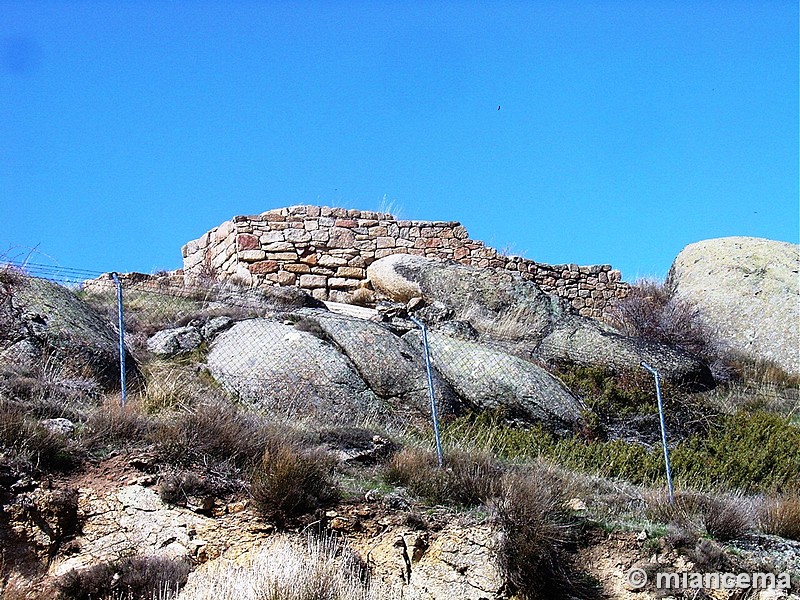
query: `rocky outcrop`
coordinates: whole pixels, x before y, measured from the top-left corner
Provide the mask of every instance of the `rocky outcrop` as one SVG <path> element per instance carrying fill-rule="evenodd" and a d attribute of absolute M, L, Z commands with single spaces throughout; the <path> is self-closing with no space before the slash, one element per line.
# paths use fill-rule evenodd
<path fill-rule="evenodd" d="M 306 309 L 292 314 L 292 318 L 299 318 L 294 327 L 316 330 L 349 358 L 359 374 L 377 396 L 390 402 L 393 413 L 406 416 L 414 420 L 429 413 L 429 397 L 426 367 L 419 348 L 409 346 L 406 341 L 382 325 L 373 321 L 339 315 L 326 311 Z M 461 408 L 461 401 L 442 377 L 435 371 L 434 376 L 434 391 L 441 410 L 446 414 L 459 413 Z"/>
<path fill-rule="evenodd" d="M 119 355 L 117 334 L 105 319 L 80 300 L 68 289 L 48 280 L 26 276 L 12 271 L 4 273 L 0 288 L 0 364 L 23 366 L 37 370 L 44 365 L 63 379 L 81 379 L 98 383 L 103 390 L 119 389 Z M 131 356 L 126 351 L 126 363 L 129 380 L 135 384 L 140 374 Z"/>
<path fill-rule="evenodd" d="M 800 245 L 749 237 L 728 237 L 697 242 L 683 249 L 673 263 L 669 277 L 669 282 L 677 296 L 694 304 L 698 309 L 701 317 L 715 334 L 718 342 L 731 351 L 754 359 L 772 361 L 789 374 L 800 375 Z"/>
<path fill-rule="evenodd" d="M 466 600 L 498 600 L 507 598 L 505 577 L 501 573 L 496 555 L 500 533 L 490 525 L 451 523 L 439 532 L 392 529 L 368 540 L 354 540 L 353 546 L 364 558 L 373 578 L 400 597 L 418 600 L 437 600 L 443 598 L 456 598 Z"/>
<path fill-rule="evenodd" d="M 480 269 L 413 256 L 391 256 L 375 262 L 369 268 L 369 276 L 376 290 L 393 299 L 404 301 L 415 295 L 433 306 L 441 305 L 435 312 L 438 320 L 457 319 L 468 321 L 481 335 L 483 340 L 508 345 L 526 358 L 548 361 L 567 361 L 588 365 L 600 365 L 619 370 L 640 369 L 640 361 L 647 361 L 667 379 L 700 388 L 713 386 L 713 379 L 707 365 L 680 350 L 658 344 L 650 344 L 626 337 L 609 327 L 577 314 L 562 300 L 544 293 L 537 285 L 506 272 L 489 269 Z"/>

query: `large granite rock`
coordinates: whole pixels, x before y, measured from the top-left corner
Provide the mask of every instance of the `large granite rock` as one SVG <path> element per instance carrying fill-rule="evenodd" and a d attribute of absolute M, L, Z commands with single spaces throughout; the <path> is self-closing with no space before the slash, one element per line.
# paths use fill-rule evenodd
<path fill-rule="evenodd" d="M 524 422 L 540 422 L 554 430 L 570 430 L 579 420 L 583 406 L 560 382 L 541 367 L 500 350 L 473 342 L 430 331 L 428 337 L 432 363 L 469 406 L 480 412 L 486 410 L 501 411 L 506 419 Z M 421 333 L 413 330 L 404 336 L 422 353 Z"/>
<path fill-rule="evenodd" d="M 48 280 L 26 276 L 13 272 L 5 272 L 0 283 L 0 365 L 21 366 L 36 369 L 46 367 L 50 375 L 63 379 L 80 379 L 96 382 L 105 390 L 119 389 L 119 363 L 118 336 L 110 323 L 66 288 Z M 129 381 L 135 384 L 139 379 L 139 372 L 133 358 L 126 352 L 126 363 Z"/>
<path fill-rule="evenodd" d="M 439 319 L 455 318 L 467 321 L 481 334 L 483 340 L 513 346 L 515 352 L 529 359 L 552 361 L 568 361 L 588 365 L 599 365 L 618 370 L 640 369 L 640 362 L 646 361 L 659 370 L 663 377 L 674 382 L 701 389 L 713 386 L 713 378 L 707 366 L 691 355 L 665 345 L 647 343 L 624 336 L 617 331 L 592 319 L 577 315 L 563 300 L 545 293 L 534 283 L 504 271 L 477 268 L 409 255 L 393 255 L 374 262 L 368 269 L 368 276 L 376 290 L 397 301 L 406 301 L 415 294 L 433 306 L 442 306 L 436 313 Z"/>
<path fill-rule="evenodd" d="M 267 409 L 289 418 L 315 418 L 330 422 L 355 424 L 367 419 L 382 421 L 392 418 L 386 406 L 369 388 L 349 359 L 333 345 L 310 332 L 297 329 L 293 325 L 264 318 L 256 318 L 239 322 L 216 338 L 212 344 L 207 360 L 208 367 L 213 377 L 230 391 Z"/>
<path fill-rule="evenodd" d="M 669 282 L 678 296 L 696 305 L 702 318 L 716 334 L 717 340 L 732 351 L 759 360 L 772 361 L 788 373 L 800 376 L 800 246 L 791 243 L 748 237 L 728 237 L 697 242 L 686 247 L 676 258 L 670 271 Z"/>
<path fill-rule="evenodd" d="M 373 321 L 336 314 L 332 312 L 312 309 L 304 309 L 292 313 L 292 318 L 300 318 L 295 327 L 316 330 L 349 358 L 360 375 L 375 394 L 391 404 L 393 413 L 406 416 L 413 420 L 422 419 L 427 421 L 429 413 L 429 397 L 426 367 L 420 349 L 409 345 L 406 341 L 382 325 Z M 443 414 L 459 413 L 461 408 L 461 401 L 448 384 L 438 373 L 434 372 L 434 390 L 440 410 Z"/>

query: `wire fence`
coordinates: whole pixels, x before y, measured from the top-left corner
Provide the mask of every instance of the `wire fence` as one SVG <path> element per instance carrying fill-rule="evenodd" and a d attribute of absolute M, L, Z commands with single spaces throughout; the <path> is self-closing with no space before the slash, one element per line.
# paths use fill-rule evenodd
<path fill-rule="evenodd" d="M 425 322 L 377 315 L 376 310 L 357 316 L 326 307 L 295 287 L 246 288 L 210 281 L 205 285 L 185 286 L 181 272 L 112 274 L 29 263 L 0 267 L 0 359 L 7 363 L 32 358 L 57 370 L 77 388 L 95 379 L 107 388 L 123 389 L 133 395 L 147 390 L 143 369 L 154 363 L 182 365 L 241 399 L 289 419 L 321 418 L 340 424 L 372 422 L 430 422 L 432 413 L 451 414 L 459 409 L 502 410 L 507 417 L 523 422 L 540 421 L 567 427 L 579 419 L 581 407 L 559 381 L 536 364 L 510 349 L 487 343 L 465 322 L 453 322 L 424 334 Z M 23 283 L 9 284 L 15 276 Z M 120 387 L 121 370 L 126 378 Z"/>

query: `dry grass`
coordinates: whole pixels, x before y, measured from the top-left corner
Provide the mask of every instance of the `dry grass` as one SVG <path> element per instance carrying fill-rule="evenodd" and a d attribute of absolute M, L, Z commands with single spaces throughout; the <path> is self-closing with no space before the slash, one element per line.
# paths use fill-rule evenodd
<path fill-rule="evenodd" d="M 664 491 L 645 493 L 646 506 L 645 513 L 652 520 L 666 524 L 692 535 L 704 533 L 715 539 L 723 542 L 742 537 L 753 528 L 753 509 L 751 500 L 741 495 L 713 495 L 692 491 L 682 491 L 676 492 L 672 505 Z"/>
<path fill-rule="evenodd" d="M 279 537 L 268 547 L 251 555 L 249 560 L 233 562 L 219 561 L 197 573 L 183 591 L 180 600 L 393 600 L 401 598 L 401 594 L 376 583 L 370 584 L 366 572 L 358 559 L 334 538 L 317 539 L 309 537 L 304 545 L 292 544 L 288 538 Z"/>
<path fill-rule="evenodd" d="M 800 541 L 800 495 L 784 495 L 774 498 L 767 498 L 763 500 L 759 517 L 759 527 L 765 533 L 776 535 L 789 539 Z"/>
<path fill-rule="evenodd" d="M 406 487 L 410 494 L 436 504 L 446 504 L 462 506 L 475 506 L 485 503 L 500 493 L 503 469 L 490 453 L 478 451 L 454 450 L 445 454 L 443 468 L 439 469 L 436 454 L 429 450 L 418 448 L 406 448 L 393 456 L 386 468 L 385 477 L 389 482 Z"/>

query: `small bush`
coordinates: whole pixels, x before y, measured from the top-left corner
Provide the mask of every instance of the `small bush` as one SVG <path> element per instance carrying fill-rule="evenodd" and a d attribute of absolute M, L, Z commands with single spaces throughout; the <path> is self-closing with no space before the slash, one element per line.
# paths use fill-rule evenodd
<path fill-rule="evenodd" d="M 59 600 L 93 600 L 112 597 L 134 600 L 148 600 L 165 589 L 177 590 L 185 584 L 190 570 L 189 564 L 183 560 L 155 556 L 131 557 L 114 564 L 99 564 L 80 570 L 72 570 L 58 580 Z"/>
<path fill-rule="evenodd" d="M 444 456 L 443 467 L 439 469 L 436 454 L 430 451 L 415 448 L 403 450 L 392 457 L 385 473 L 385 477 L 389 482 L 404 486 L 412 495 L 437 504 L 449 504 L 465 506 L 475 506 L 488 501 L 499 493 L 503 469 L 488 452 L 456 450 L 449 452 Z"/>
<path fill-rule="evenodd" d="M 750 520 L 747 511 L 741 504 L 741 500 L 726 498 L 712 498 L 706 503 L 703 513 L 703 525 L 708 535 L 715 539 L 723 542 L 739 538 L 746 534 L 751 528 Z"/>
<path fill-rule="evenodd" d="M 762 506 L 760 517 L 760 529 L 765 533 L 776 535 L 789 539 L 800 541 L 800 496 L 794 495 L 787 495 L 782 497 L 765 499 Z"/>
<path fill-rule="evenodd" d="M 568 548 L 576 542 L 577 529 L 565 507 L 565 498 L 560 491 L 561 483 L 552 477 L 552 473 L 543 472 L 509 476 L 504 481 L 504 491 L 496 506 L 498 518 L 503 533 L 498 553 L 501 567 L 511 586 L 518 596 L 526 600 L 561 598 L 590 598 L 596 596 L 596 589 L 582 576 L 576 573 L 571 564 Z"/>
<path fill-rule="evenodd" d="M 67 439 L 63 436 L 45 429 L 34 420 L 30 419 L 21 406 L 8 402 L 0 401 L 0 449 L 4 450 L 17 459 L 28 462 L 33 466 L 47 471 L 54 470 L 66 470 L 71 468 L 79 461 Z"/>
<path fill-rule="evenodd" d="M 265 518 L 282 526 L 299 517 L 338 500 L 339 493 L 331 478 L 334 462 L 328 454 L 318 449 L 301 449 L 292 443 L 284 443 L 267 449 L 264 453 L 260 465 L 253 471 L 251 492 L 256 508 Z"/>

